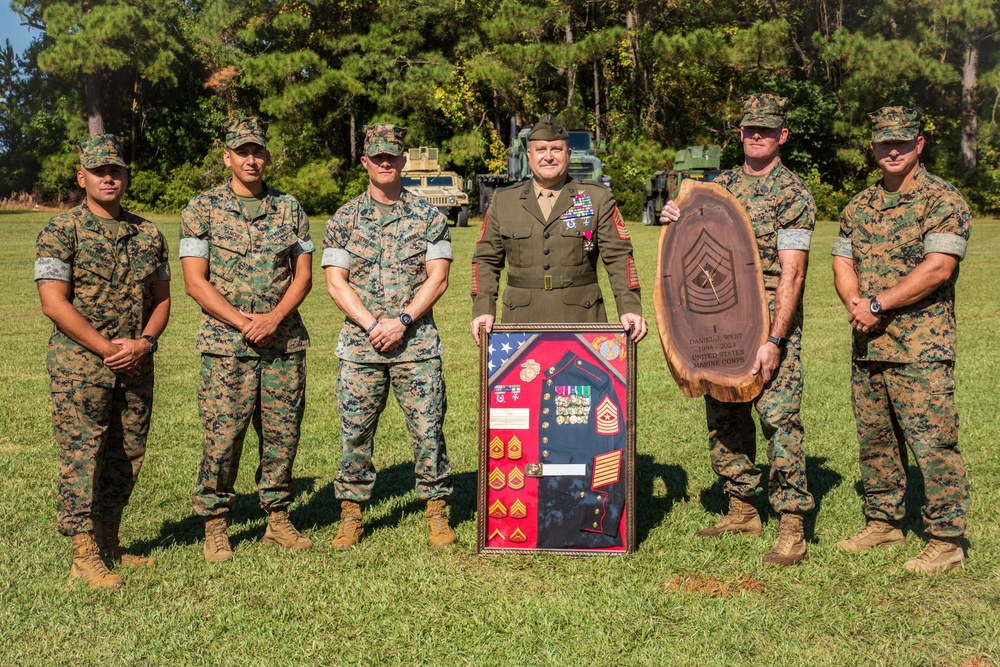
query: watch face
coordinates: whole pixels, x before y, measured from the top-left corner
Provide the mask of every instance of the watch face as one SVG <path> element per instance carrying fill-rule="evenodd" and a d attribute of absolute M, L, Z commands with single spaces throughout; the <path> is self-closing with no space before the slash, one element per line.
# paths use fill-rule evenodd
<path fill-rule="evenodd" d="M 870 313 L 877 314 L 881 312 L 881 304 L 877 300 L 873 299 L 870 302 Z"/>
<path fill-rule="evenodd" d="M 412 317 L 405 313 L 400 316 L 400 320 L 403 325 L 409 326 L 412 322 Z"/>

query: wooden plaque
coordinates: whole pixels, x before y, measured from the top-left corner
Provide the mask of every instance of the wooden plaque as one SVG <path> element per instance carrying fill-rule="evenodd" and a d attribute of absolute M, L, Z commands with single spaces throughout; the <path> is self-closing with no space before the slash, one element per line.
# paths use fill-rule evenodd
<path fill-rule="evenodd" d="M 694 397 L 708 394 L 721 401 L 730 402 L 750 401 L 763 387 L 762 375 L 751 373 L 758 348 L 766 342 L 770 324 L 769 312 L 754 230 L 743 205 L 724 188 L 715 184 L 684 180 L 676 200 L 681 212 L 679 220 L 663 228 L 660 238 L 654 304 L 661 341 L 670 371 L 684 395 Z"/>

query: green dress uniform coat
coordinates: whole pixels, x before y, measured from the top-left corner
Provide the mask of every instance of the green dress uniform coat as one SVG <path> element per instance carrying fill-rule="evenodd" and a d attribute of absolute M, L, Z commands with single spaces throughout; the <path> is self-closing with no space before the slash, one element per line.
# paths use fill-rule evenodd
<path fill-rule="evenodd" d="M 506 263 L 508 272 L 501 319 L 504 323 L 607 322 L 603 296 L 597 281 L 597 262 L 600 255 L 607 270 L 619 315 L 627 313 L 641 314 L 640 286 L 628 230 L 609 189 L 601 185 L 581 182 L 569 177 L 561 190 L 548 217 L 542 215 L 530 180 L 497 192 L 485 216 L 472 261 L 473 317 L 495 313 L 501 272 Z"/>

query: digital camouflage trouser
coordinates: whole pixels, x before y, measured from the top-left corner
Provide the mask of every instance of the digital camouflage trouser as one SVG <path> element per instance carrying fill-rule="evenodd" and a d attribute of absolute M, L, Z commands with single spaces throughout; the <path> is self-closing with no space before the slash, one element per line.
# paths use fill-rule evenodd
<path fill-rule="evenodd" d="M 955 385 L 952 361 L 900 364 L 855 361 L 852 367 L 852 400 L 858 431 L 861 474 L 865 496 L 865 516 L 871 519 L 900 521 L 905 515 L 904 498 L 907 468 L 906 446 L 910 447 L 924 480 L 926 503 L 921 509 L 925 531 L 933 537 L 957 537 L 966 534 L 966 514 L 969 498 L 964 461 L 957 444 L 959 422 L 954 396 Z"/>
<path fill-rule="evenodd" d="M 269 357 L 237 357 L 202 354 L 201 383 L 198 396 L 200 417 L 204 428 L 203 455 L 192 499 L 195 514 L 202 516 L 220 516 L 231 510 L 235 494 L 234 489 L 247 428 L 252 423 L 258 438 L 259 465 L 255 475 L 261 507 L 267 510 L 288 507 L 294 498 L 292 470 L 298 444 L 305 403 L 306 368 L 304 351 Z"/>
<path fill-rule="evenodd" d="M 421 501 L 442 498 L 452 493 L 451 466 L 447 453 L 443 427 L 447 405 L 444 379 L 440 357 L 406 363 L 358 363 L 340 360 L 337 385 L 337 398 L 342 424 L 342 455 L 335 490 L 337 498 L 361 502 L 370 499 L 376 475 L 372 461 L 374 436 L 380 416 L 386 405 L 390 383 L 404 415 L 412 442 L 416 481 L 416 495 Z"/>
<path fill-rule="evenodd" d="M 81 380 L 62 377 L 52 377 L 50 386 L 53 402 L 53 429 L 60 451 L 58 470 L 57 527 L 61 534 L 68 536 L 93 530 L 92 516 L 99 516 L 110 521 L 118 520 L 131 495 L 143 463 L 152 407 L 153 382 L 151 376 L 140 381 L 117 382 L 115 388 L 99 386 Z"/>
<path fill-rule="evenodd" d="M 756 430 L 751 413 L 751 406 L 757 410 L 763 434 L 767 442 L 767 455 L 770 465 L 768 485 L 770 503 L 775 511 L 801 513 L 814 508 L 814 500 L 807 487 L 803 427 L 800 416 L 803 378 L 800 356 L 801 328 L 794 324 L 776 373 L 753 402 L 725 403 L 706 395 L 706 416 L 709 433 L 710 458 L 714 472 L 725 479 L 724 490 L 727 495 L 746 498 L 758 494 L 761 471 L 755 464 L 757 440 Z"/>

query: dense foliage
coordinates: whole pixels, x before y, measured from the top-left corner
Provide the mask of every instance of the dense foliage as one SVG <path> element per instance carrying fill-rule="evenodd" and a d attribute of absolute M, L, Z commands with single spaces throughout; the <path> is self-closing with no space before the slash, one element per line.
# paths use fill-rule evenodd
<path fill-rule="evenodd" d="M 175 211 L 190 195 L 220 181 L 219 128 L 228 117 L 252 112 L 270 120 L 275 184 L 295 193 L 310 211 L 330 211 L 358 190 L 357 158 L 364 123 L 392 120 L 409 126 L 411 144 L 439 145 L 453 168 L 468 175 L 503 169 L 511 117 L 529 124 L 541 113 L 554 112 L 571 126 L 597 131 L 607 142 L 606 166 L 627 214 L 638 215 L 638 189 L 651 172 L 666 165 L 674 150 L 698 142 L 723 144 L 726 167 L 739 160 L 736 130 L 745 93 L 768 90 L 789 97 L 795 106 L 788 119 L 793 136 L 783 158 L 812 185 L 822 214 L 830 217 L 869 177 L 867 112 L 890 103 L 924 108 L 930 168 L 957 183 L 980 212 L 1000 212 L 1000 134 L 995 117 L 1000 91 L 995 33 L 1000 2 L 973 0 L 433 0 L 11 0 L 24 21 L 43 31 L 24 55 L 0 48 L 0 194 L 28 190 L 49 201 L 74 197 L 72 144 L 88 132 L 109 131 L 125 136 L 133 171 L 132 206 Z"/>

